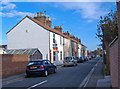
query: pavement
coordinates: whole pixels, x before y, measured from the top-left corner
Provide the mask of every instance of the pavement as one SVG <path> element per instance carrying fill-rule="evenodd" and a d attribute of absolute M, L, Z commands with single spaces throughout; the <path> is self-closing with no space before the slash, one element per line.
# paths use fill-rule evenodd
<path fill-rule="evenodd" d="M 63 89 L 69 88 L 72 89 L 81 89 L 87 88 L 96 89 L 105 87 L 110 89 L 110 77 L 105 77 L 103 71 L 103 60 L 101 58 L 97 58 L 83 63 L 79 63 L 78 66 L 70 67 L 66 67 L 58 66 L 58 69 L 56 74 L 52 74 L 47 77 L 35 77 L 25 78 L 26 74 L 24 73 L 19 75 L 15 75 L 7 78 L 4 78 L 2 82 L 3 86 L 3 89 L 10 89 L 10 87 L 14 89 L 14 88 L 19 89 L 17 88 L 34 89 L 40 89 L 41 87 L 48 88 L 53 89 L 51 88 L 60 89 L 58 88 Z"/>
<path fill-rule="evenodd" d="M 7 84 L 12 83 L 18 80 L 19 81 L 25 78 L 26 77 L 26 73 L 23 73 L 21 74 L 10 76 L 6 78 L 2 79 L 2 85 L 6 85 Z M 61 68 L 63 65 L 57 65 L 57 69 Z"/>
<path fill-rule="evenodd" d="M 97 59 L 99 60 L 97 64 L 94 66 L 93 70 L 94 70 L 90 76 L 87 82 L 87 84 L 82 88 L 89 88 L 87 87 L 94 89 L 98 89 L 102 88 L 105 89 L 103 88 L 107 89 L 111 89 L 111 79 L 110 81 L 111 77 L 110 76 L 106 76 L 104 72 L 103 71 L 103 66 L 104 66 L 102 58 L 99 58 L 101 59 Z"/>

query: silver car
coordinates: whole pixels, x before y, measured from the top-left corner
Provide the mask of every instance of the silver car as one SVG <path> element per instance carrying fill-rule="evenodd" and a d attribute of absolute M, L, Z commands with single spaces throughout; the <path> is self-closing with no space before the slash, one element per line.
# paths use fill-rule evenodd
<path fill-rule="evenodd" d="M 66 66 L 77 66 L 77 59 L 76 58 L 72 56 L 73 57 L 65 57 L 64 62 L 63 60 L 63 65 Z"/>

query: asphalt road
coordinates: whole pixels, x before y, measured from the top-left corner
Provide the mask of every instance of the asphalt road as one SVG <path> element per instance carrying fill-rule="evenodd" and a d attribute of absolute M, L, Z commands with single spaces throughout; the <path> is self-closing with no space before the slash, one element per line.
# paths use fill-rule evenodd
<path fill-rule="evenodd" d="M 11 83 L 5 84 L 3 85 L 3 89 L 6 89 L 5 87 L 7 87 L 7 89 L 15 89 L 13 88 L 19 89 L 17 88 L 34 89 L 40 89 L 40 87 L 44 87 L 52 89 L 53 88 L 59 89 L 61 87 L 62 89 L 66 89 L 67 87 L 71 88 L 69 87 L 75 88 L 77 89 L 82 82 L 89 73 L 96 63 L 97 63 L 98 59 L 92 59 L 92 60 L 82 63 L 78 63 L 78 66 L 68 67 L 62 67 L 58 69 L 57 68 L 57 73 L 48 75 L 47 77 L 36 76 L 28 78 L 23 78 Z"/>

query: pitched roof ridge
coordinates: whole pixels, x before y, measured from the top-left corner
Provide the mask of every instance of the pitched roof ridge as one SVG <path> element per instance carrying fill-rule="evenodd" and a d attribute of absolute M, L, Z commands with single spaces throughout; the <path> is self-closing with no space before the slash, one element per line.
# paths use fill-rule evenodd
<path fill-rule="evenodd" d="M 44 25 L 44 24 L 37 20 L 27 15 L 22 19 L 22 20 L 15 25 L 12 29 L 7 32 L 7 34 L 13 29 L 21 22 L 27 17 L 35 22 L 44 28 L 48 30 L 53 32 L 62 36 L 75 42 L 82 45 L 82 46 L 87 47 L 85 46 L 81 43 L 74 39 L 69 37 L 70 36 L 65 35 L 57 30 L 49 27 L 49 26 Z"/>
<path fill-rule="evenodd" d="M 35 21 L 36 22 L 41 25 L 42 24 L 44 28 L 45 27 L 45 29 L 50 30 L 51 31 L 52 30 L 52 32 L 58 33 L 57 34 L 62 35 L 63 37 L 65 37 L 75 42 L 81 44 L 82 46 L 87 47 L 82 44 L 74 39 L 70 38 L 69 36 L 65 35 L 64 34 L 56 30 L 56 29 L 51 28 L 41 23 L 41 22 L 29 16 L 27 16 L 29 18 Z M 46 27 L 47 27 L 47 28 Z M 56 32 L 55 32 L 56 31 Z"/>

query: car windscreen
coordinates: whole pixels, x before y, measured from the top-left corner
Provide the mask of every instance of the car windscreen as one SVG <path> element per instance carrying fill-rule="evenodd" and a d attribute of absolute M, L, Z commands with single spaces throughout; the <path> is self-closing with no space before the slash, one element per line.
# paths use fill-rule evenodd
<path fill-rule="evenodd" d="M 42 62 L 41 61 L 37 62 L 36 61 L 34 62 L 29 62 L 28 65 L 40 65 Z"/>
<path fill-rule="evenodd" d="M 65 60 L 72 60 L 72 57 L 66 57 Z"/>

